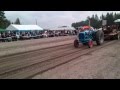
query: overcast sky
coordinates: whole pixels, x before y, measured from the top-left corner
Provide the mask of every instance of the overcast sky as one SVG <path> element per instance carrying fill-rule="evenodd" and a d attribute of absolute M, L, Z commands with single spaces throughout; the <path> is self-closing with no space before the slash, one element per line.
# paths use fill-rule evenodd
<path fill-rule="evenodd" d="M 72 23 L 75 22 L 81 21 L 86 19 L 87 16 L 90 16 L 94 14 L 98 14 L 99 17 L 102 14 L 106 14 L 108 12 L 116 12 L 116 13 L 120 12 L 120 11 L 5 11 L 5 14 L 8 19 L 13 22 L 17 19 L 15 18 L 19 18 L 22 24 L 36 24 L 36 19 L 38 24 L 38 25 L 42 27 L 43 28 L 52 28 L 64 25 L 71 26 Z"/>

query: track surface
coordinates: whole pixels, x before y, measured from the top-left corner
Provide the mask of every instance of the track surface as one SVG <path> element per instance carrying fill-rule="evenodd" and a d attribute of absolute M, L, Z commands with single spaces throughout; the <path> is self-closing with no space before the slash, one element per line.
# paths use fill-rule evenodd
<path fill-rule="evenodd" d="M 8 55 L 16 54 L 26 52 L 32 51 L 40 49 L 42 49 L 50 47 L 62 45 L 66 44 L 67 41 L 67 44 L 72 42 L 70 41 L 74 38 L 76 37 L 74 36 L 65 36 L 63 37 L 56 37 L 50 38 L 36 39 L 22 41 L 10 42 L 0 43 L 0 51 L 3 51 L 1 52 L 0 53 L 0 57 Z"/>
<path fill-rule="evenodd" d="M 5 56 L 0 58 L 0 79 L 22 79 L 26 78 L 26 79 L 34 77 L 34 76 L 42 73 L 59 66 L 67 63 L 71 61 L 73 61 L 78 58 L 100 49 L 103 48 L 104 48 L 115 43 L 117 41 L 109 41 L 111 42 L 106 42 L 101 46 L 96 46 L 96 43 L 93 48 L 90 49 L 86 46 L 82 46 L 81 44 L 79 48 L 74 48 L 73 43 L 73 42 L 55 47 L 52 47 L 44 49 L 39 49 L 37 50 L 24 53 L 17 54 L 15 55 Z M 43 44 L 48 44 L 49 44 L 50 40 L 48 43 L 47 42 Z M 58 42 L 56 39 L 56 43 Z M 65 40 L 64 38 L 63 42 Z M 75 39 L 70 39 L 73 40 Z"/>

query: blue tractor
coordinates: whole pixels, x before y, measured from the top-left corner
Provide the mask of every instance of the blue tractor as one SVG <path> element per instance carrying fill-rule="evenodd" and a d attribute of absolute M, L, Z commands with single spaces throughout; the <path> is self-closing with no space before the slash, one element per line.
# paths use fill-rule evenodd
<path fill-rule="evenodd" d="M 101 30 L 95 30 L 89 26 L 85 26 L 81 28 L 79 33 L 78 33 L 77 37 L 74 41 L 74 47 L 77 48 L 78 48 L 80 43 L 82 43 L 84 45 L 88 45 L 89 48 L 92 48 L 93 46 L 93 41 L 96 41 L 97 45 L 101 45 L 104 41 L 104 32 Z"/>

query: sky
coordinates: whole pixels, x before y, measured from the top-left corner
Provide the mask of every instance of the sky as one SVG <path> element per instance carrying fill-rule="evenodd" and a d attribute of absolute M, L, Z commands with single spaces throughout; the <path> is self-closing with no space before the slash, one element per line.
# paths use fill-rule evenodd
<path fill-rule="evenodd" d="M 19 18 L 22 25 L 23 24 L 36 24 L 36 19 L 37 21 L 37 23 L 40 27 L 45 28 L 47 29 L 56 27 L 61 26 L 72 26 L 70 25 L 74 22 L 78 22 L 84 20 L 89 16 L 93 16 L 91 15 L 96 14 L 99 16 L 103 14 L 106 14 L 107 12 L 120 13 L 120 11 L 5 11 L 5 15 L 7 18 L 8 19 L 13 22 L 15 22 L 16 18 Z"/>

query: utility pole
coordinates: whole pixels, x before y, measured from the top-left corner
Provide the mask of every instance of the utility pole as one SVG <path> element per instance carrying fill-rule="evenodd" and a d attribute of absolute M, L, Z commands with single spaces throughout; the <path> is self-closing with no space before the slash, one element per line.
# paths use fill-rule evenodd
<path fill-rule="evenodd" d="M 37 24 L 37 18 L 36 20 L 36 26 Z"/>
<path fill-rule="evenodd" d="M 90 27 L 91 22 L 90 21 L 90 17 L 88 17 L 88 23 Z"/>

